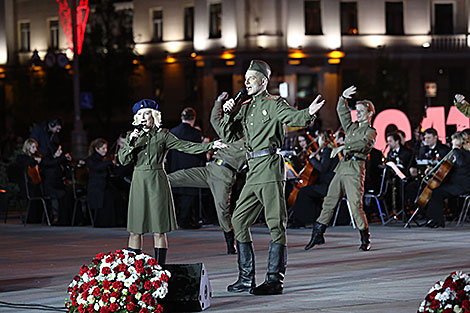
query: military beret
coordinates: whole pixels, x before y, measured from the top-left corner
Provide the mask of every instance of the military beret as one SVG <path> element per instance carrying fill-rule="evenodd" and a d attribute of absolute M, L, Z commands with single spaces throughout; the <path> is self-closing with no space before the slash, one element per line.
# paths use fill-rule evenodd
<path fill-rule="evenodd" d="M 157 110 L 158 108 L 158 104 L 153 100 L 148 99 L 144 99 L 134 104 L 132 110 L 135 115 L 140 109 L 144 109 L 148 108 Z"/>
<path fill-rule="evenodd" d="M 250 63 L 248 70 L 251 70 L 256 71 L 262 73 L 265 77 L 269 79 L 271 74 L 271 70 L 269 65 L 264 61 L 260 60 L 252 60 Z"/>

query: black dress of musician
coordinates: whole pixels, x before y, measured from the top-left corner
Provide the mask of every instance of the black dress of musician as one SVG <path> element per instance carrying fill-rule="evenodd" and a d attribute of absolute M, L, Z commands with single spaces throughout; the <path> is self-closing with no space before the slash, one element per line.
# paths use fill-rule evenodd
<path fill-rule="evenodd" d="M 110 183 L 110 168 L 113 164 L 112 160 L 105 160 L 104 158 L 107 152 L 107 141 L 101 138 L 98 138 L 91 142 L 89 149 L 89 155 L 86 160 L 86 165 L 89 169 L 89 175 L 87 187 L 87 203 L 94 213 L 94 227 L 115 227 L 118 223 L 118 218 L 122 209 L 122 203 L 119 191 Z"/>
<path fill-rule="evenodd" d="M 470 180 L 468 179 L 470 176 L 470 152 L 463 148 L 469 139 L 466 134 L 462 132 L 457 132 L 452 135 L 452 146 L 454 150 L 453 158 L 454 164 L 442 185 L 432 191 L 431 197 L 428 203 L 426 213 L 428 220 L 425 225 L 432 228 L 445 227 L 445 222 L 443 214 L 444 198 L 455 197 L 470 192 Z"/>

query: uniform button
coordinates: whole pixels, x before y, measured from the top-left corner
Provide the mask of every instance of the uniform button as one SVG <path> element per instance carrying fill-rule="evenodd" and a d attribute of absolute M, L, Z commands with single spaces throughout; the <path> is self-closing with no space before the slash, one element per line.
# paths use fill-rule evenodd
<path fill-rule="evenodd" d="M 253 124 L 254 123 L 250 123 L 251 127 Z"/>
<path fill-rule="evenodd" d="M 240 150 L 243 150 L 243 148 L 240 148 Z"/>
<path fill-rule="evenodd" d="M 348 150 L 349 149 L 352 147 L 348 146 Z"/>
<path fill-rule="evenodd" d="M 253 108 L 254 107 L 257 105 L 253 104 Z"/>
<path fill-rule="evenodd" d="M 253 114 L 250 115 L 253 116 Z"/>
<path fill-rule="evenodd" d="M 147 152 L 145 152 L 145 155 L 147 155 Z"/>

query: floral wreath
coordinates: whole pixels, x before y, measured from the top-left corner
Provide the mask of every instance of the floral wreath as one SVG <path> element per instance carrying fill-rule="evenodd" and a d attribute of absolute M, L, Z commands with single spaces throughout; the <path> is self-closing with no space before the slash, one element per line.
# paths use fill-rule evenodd
<path fill-rule="evenodd" d="M 425 299 L 421 304 L 417 312 L 442 313 L 470 313 L 470 278 L 469 274 L 458 272 L 453 272 L 443 281 L 438 281 L 429 291 Z"/>
<path fill-rule="evenodd" d="M 169 271 L 163 269 L 154 258 L 142 253 L 138 254 L 125 250 L 117 250 L 108 254 L 98 253 L 89 266 L 83 265 L 80 270 L 79 275 L 75 276 L 67 289 L 71 299 L 66 299 L 65 305 L 69 312 L 88 313 L 97 312 L 101 313 L 116 312 L 133 312 L 146 313 L 155 312 L 160 313 L 164 310 L 157 300 L 165 297 L 168 291 L 168 280 L 171 275 Z"/>

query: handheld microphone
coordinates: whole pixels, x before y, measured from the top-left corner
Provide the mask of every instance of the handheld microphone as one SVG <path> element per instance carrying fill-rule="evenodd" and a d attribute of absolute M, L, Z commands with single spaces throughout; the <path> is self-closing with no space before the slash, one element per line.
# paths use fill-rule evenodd
<path fill-rule="evenodd" d="M 140 124 L 138 125 L 134 128 L 140 131 L 144 128 L 145 124 Z M 130 144 L 132 146 L 134 145 L 138 138 L 139 137 L 135 137 L 131 139 Z"/>
<path fill-rule="evenodd" d="M 243 88 L 239 90 L 239 92 L 235 95 L 234 100 L 236 104 L 240 99 L 241 97 L 247 93 L 246 88 Z"/>

